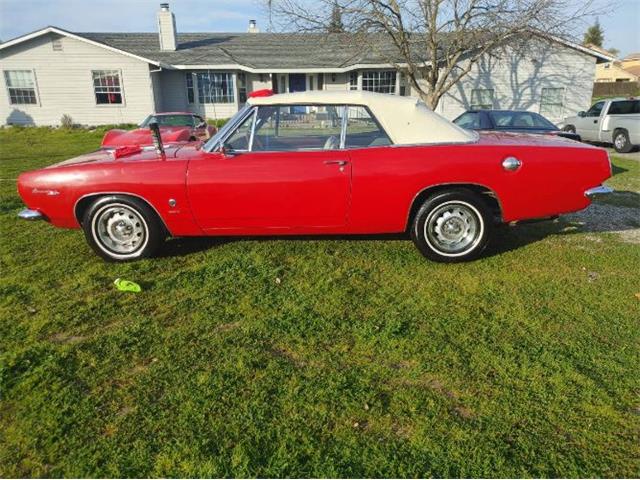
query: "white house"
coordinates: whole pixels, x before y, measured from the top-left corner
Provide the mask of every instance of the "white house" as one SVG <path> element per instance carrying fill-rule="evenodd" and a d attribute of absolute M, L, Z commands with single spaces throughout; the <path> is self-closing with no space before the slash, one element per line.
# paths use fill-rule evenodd
<path fill-rule="evenodd" d="M 251 91 L 267 88 L 280 92 L 308 90 L 359 89 L 399 95 L 415 95 L 401 74 L 381 58 L 349 47 L 345 34 L 306 34 L 260 33 L 252 20 L 247 33 L 177 33 L 175 19 L 167 4 L 162 4 L 157 16 L 159 33 L 79 33 L 48 27 L 0 44 L 0 61 L 4 94 L 0 96 L 0 112 L 5 124 L 57 125 L 65 113 L 76 123 L 90 125 L 139 122 L 150 113 L 164 111 L 194 111 L 211 118 L 228 118 L 241 106 Z M 524 109 L 539 112 L 556 122 L 587 108 L 590 102 L 596 63 L 612 60 L 601 53 L 564 41 L 535 38 L 527 56 L 513 50 L 499 61 L 490 56 L 453 88 L 440 102 L 436 111 L 451 119 L 469 108 Z"/>

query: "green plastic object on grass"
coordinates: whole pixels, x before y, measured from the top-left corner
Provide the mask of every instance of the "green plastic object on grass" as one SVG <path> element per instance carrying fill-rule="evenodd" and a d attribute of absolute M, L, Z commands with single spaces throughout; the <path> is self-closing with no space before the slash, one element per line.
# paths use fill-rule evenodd
<path fill-rule="evenodd" d="M 118 290 L 122 291 L 137 292 L 135 293 L 141 292 L 142 289 L 140 285 L 134 282 L 124 279 L 118 278 L 113 282 Z"/>

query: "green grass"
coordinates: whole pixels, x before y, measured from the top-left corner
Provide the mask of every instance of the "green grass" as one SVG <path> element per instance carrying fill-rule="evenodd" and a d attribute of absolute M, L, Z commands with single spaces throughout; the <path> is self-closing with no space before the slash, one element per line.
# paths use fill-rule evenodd
<path fill-rule="evenodd" d="M 639 283 L 640 248 L 611 233 L 584 233 L 565 221 L 502 229 L 486 258 L 469 264 L 445 265 L 426 262 L 409 241 L 372 239 L 330 240 L 171 240 L 160 258 L 125 264 L 106 264 L 91 252 L 79 231 L 60 230 L 43 223 L 22 223 L 14 216 L 22 206 L 14 188 L 17 172 L 51 163 L 97 147 L 103 132 L 3 129 L 0 140 L 0 477 L 282 476 L 625 477 L 640 475 Z M 616 175 L 609 184 L 623 190 L 638 191 L 639 162 L 615 158 Z M 139 294 L 117 292 L 112 283 L 117 276 L 139 282 L 145 290 Z"/>

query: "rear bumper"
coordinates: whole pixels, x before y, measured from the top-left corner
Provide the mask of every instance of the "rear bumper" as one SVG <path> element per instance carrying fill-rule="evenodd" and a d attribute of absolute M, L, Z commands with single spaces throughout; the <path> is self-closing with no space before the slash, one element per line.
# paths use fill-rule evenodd
<path fill-rule="evenodd" d="M 18 217 L 22 219 L 31 221 L 38 220 L 44 220 L 45 218 L 43 214 L 36 210 L 32 210 L 26 208 L 24 209 L 18 213 Z"/>
<path fill-rule="evenodd" d="M 612 188 L 602 185 L 595 187 L 589 189 L 584 192 L 584 195 L 588 198 L 592 198 L 596 196 L 613 193 L 614 191 Z"/>

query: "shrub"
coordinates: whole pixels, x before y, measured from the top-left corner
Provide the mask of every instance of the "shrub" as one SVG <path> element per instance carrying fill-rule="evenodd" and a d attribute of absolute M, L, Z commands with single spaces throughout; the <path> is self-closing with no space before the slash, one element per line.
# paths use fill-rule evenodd
<path fill-rule="evenodd" d="M 208 118 L 207 120 L 207 124 L 215 126 L 216 128 L 220 128 L 221 127 L 229 121 L 229 118 L 216 119 L 212 119 Z"/>
<path fill-rule="evenodd" d="M 60 122 L 61 128 L 68 129 L 74 128 L 74 124 L 73 120 L 71 116 L 67 114 L 63 114 L 60 120 Z"/>

